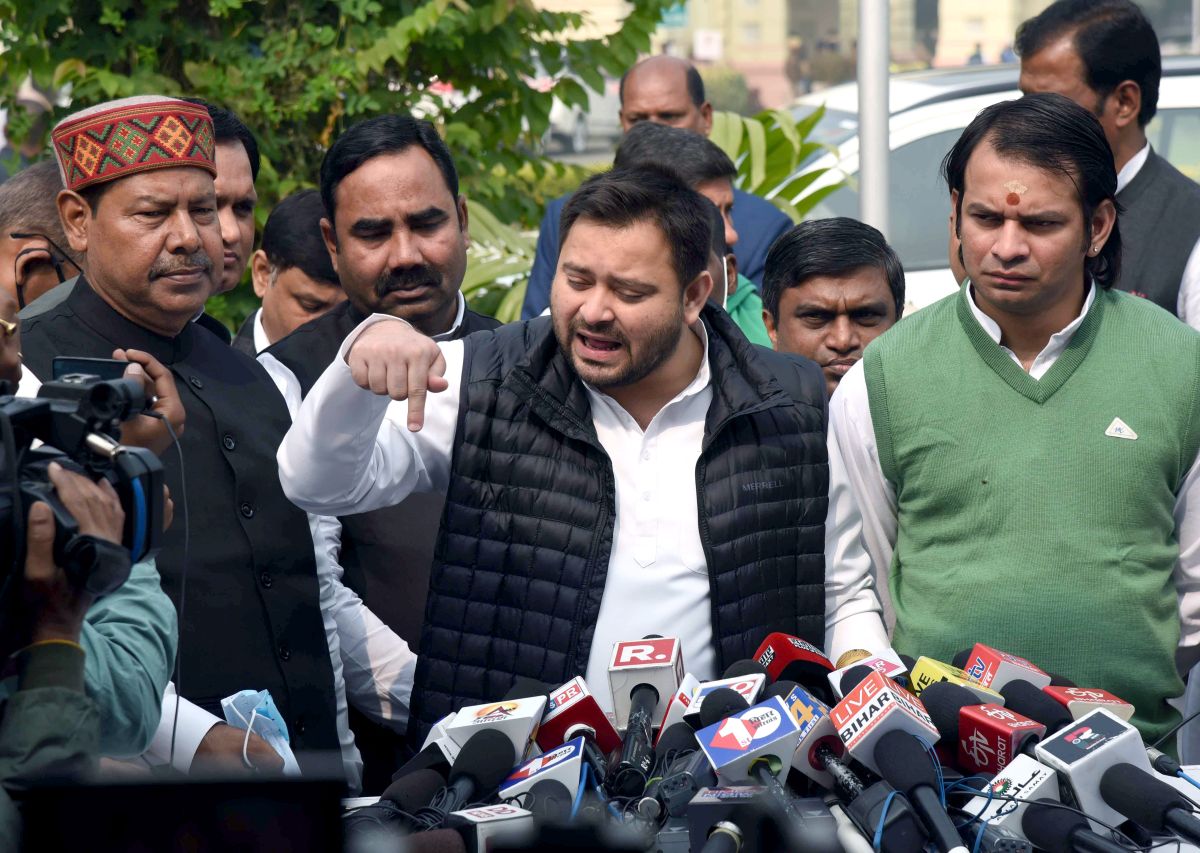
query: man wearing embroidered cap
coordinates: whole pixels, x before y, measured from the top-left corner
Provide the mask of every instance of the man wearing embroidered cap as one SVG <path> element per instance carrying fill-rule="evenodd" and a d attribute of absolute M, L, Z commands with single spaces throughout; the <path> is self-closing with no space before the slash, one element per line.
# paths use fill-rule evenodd
<path fill-rule="evenodd" d="M 179 447 L 162 452 L 167 481 L 179 509 L 158 559 L 163 585 L 180 610 L 180 694 L 195 704 L 181 703 L 177 729 L 171 692 L 152 751 L 186 768 L 193 759 L 242 760 L 242 734 L 219 723 L 220 699 L 245 688 L 269 689 L 290 731 L 291 742 L 305 767 L 305 751 L 338 749 L 335 677 L 320 611 L 316 566 L 307 518 L 281 495 L 273 455 L 290 422 L 285 404 L 259 364 L 191 323 L 220 283 L 223 251 L 214 186 L 214 133 L 205 107 L 166 97 L 146 96 L 105 103 L 66 118 L 51 134 L 65 187 L 57 203 L 70 246 L 86 255 L 87 274 L 62 303 L 22 324 L 24 361 L 39 378 L 51 377 L 54 356 L 116 357 L 141 362 L 149 372 L 170 371 L 187 416 Z M 250 760 L 276 766 L 278 759 L 265 744 L 251 738 Z M 182 606 L 185 561 L 188 604 Z"/>
<path fill-rule="evenodd" d="M 1133 720 L 1149 743 L 1167 733 L 1179 716 L 1166 702 L 1184 691 L 1176 667 L 1200 647 L 1200 462 L 1200 335 L 1152 303 L 1114 289 L 1123 264 L 1116 170 L 1101 125 L 1089 111 L 1058 94 L 1040 94 L 987 107 L 966 129 L 943 163 L 966 280 L 959 292 L 899 322 L 871 343 L 840 384 L 830 406 L 830 512 L 827 524 L 827 649 L 834 658 L 849 649 L 887 647 L 871 576 L 886 577 L 896 614 L 894 645 L 899 652 L 950 660 L 957 650 L 981 641 L 1088 686 L 1106 689 L 1136 706 Z"/>

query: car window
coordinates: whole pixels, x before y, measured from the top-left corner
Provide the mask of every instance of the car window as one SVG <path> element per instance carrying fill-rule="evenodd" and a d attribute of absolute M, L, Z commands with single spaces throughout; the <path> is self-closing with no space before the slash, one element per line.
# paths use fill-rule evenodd
<path fill-rule="evenodd" d="M 962 129 L 953 129 L 916 140 L 891 151 L 889 163 L 889 240 L 907 270 L 937 269 L 947 267 L 947 221 L 950 210 L 948 190 L 938 174 L 941 162 L 961 133 Z M 809 218 L 844 216 L 859 219 L 858 175 L 854 174 L 844 187 L 833 193 L 814 208 Z"/>
<path fill-rule="evenodd" d="M 1147 136 L 1156 151 L 1192 180 L 1200 182 L 1200 108 L 1160 110 L 1147 128 Z"/>

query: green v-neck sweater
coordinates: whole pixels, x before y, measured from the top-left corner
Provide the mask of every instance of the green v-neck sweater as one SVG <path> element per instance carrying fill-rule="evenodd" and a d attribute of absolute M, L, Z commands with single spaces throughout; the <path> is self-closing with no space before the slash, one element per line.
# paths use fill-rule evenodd
<path fill-rule="evenodd" d="M 1200 335 L 1152 303 L 1122 293 L 1102 290 L 1063 353 L 1040 381 L 1032 378 L 988 335 L 972 314 L 964 289 L 905 319 L 868 347 L 863 360 L 882 473 L 896 490 L 899 528 L 888 580 L 897 618 L 894 645 L 901 652 L 945 660 L 978 641 L 1027 658 L 1080 684 L 1106 689 L 1136 705 L 1135 722 L 1147 738 L 1157 737 L 1178 718 L 1164 700 L 1183 692 L 1173 659 L 1180 632 L 1177 593 L 1171 577 L 1179 554 L 1173 516 L 1177 492 L 1200 447 Z"/>

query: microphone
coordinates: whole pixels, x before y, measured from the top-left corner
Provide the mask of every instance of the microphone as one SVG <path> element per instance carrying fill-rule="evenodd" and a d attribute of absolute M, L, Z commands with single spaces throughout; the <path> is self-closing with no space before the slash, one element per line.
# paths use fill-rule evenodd
<path fill-rule="evenodd" d="M 1123 720 L 1130 721 L 1135 711 L 1135 706 L 1100 688 L 1082 688 L 1075 686 L 1063 686 L 1051 684 L 1042 688 L 1042 692 L 1065 707 L 1073 719 L 1079 719 L 1099 708 L 1104 708 Z"/>
<path fill-rule="evenodd" d="M 1100 779 L 1100 793 L 1105 802 L 1125 817 L 1153 831 L 1173 833 L 1194 845 L 1200 845 L 1200 821 L 1194 813 L 1194 804 L 1169 784 L 1160 780 L 1139 766 L 1120 762 L 1107 768 Z"/>
<path fill-rule="evenodd" d="M 420 769 L 395 779 L 383 792 L 380 799 L 393 803 L 404 812 L 412 814 L 431 801 L 434 796 L 446 783 L 445 777 L 430 769 Z"/>
<path fill-rule="evenodd" d="M 1123 813 L 1113 807 L 1103 795 L 1100 782 L 1106 771 L 1116 765 L 1127 764 L 1150 773 L 1150 767 L 1146 749 L 1137 730 L 1104 709 L 1099 709 L 1069 725 L 1037 744 L 1035 751 L 1038 760 L 1058 773 L 1064 788 L 1064 799 L 1070 799 L 1093 820 L 1115 825 L 1125 819 Z"/>
<path fill-rule="evenodd" d="M 796 748 L 791 761 L 792 767 L 825 789 L 835 791 L 848 802 L 863 794 L 864 787 L 861 781 L 841 760 L 844 748 L 830 717 L 829 707 L 792 682 L 777 682 L 768 689 L 768 695 L 780 697 L 800 729 Z"/>
<path fill-rule="evenodd" d="M 572 799 L 577 795 L 584 775 L 584 740 L 581 736 L 527 761 L 512 771 L 500 786 L 499 797 L 503 800 L 510 800 L 530 790 L 538 781 L 553 780 L 566 787 Z"/>
<path fill-rule="evenodd" d="M 766 667 L 757 661 L 748 658 L 736 661 L 730 664 L 722 674 L 722 680 L 731 679 L 735 679 L 750 675 L 759 675 L 763 676 L 764 682 L 769 676 Z"/>
<path fill-rule="evenodd" d="M 1009 654 L 981 643 L 976 643 L 963 664 L 955 663 L 955 666 L 964 671 L 968 679 L 998 692 L 1010 681 L 1020 679 L 1028 682 L 1039 688 L 1048 686 L 1051 682 L 1051 676 L 1024 658 Z"/>
<path fill-rule="evenodd" d="M 940 735 L 942 744 L 949 748 L 956 748 L 956 761 L 958 766 L 969 773 L 981 772 L 991 775 L 1000 771 L 1022 752 L 1032 756 L 1034 744 L 1047 732 L 1045 726 L 1006 707 L 993 704 L 979 705 L 970 691 L 948 682 L 931 684 L 922 694 L 922 701 Z"/>
<path fill-rule="evenodd" d="M 394 773 L 392 779 L 395 781 L 407 775 L 425 770 L 430 770 L 438 774 L 444 782 L 450 771 L 451 764 L 458 753 L 458 747 L 447 737 L 434 737 L 431 732 L 432 740 L 427 740 L 425 747 L 405 763 Z"/>
<path fill-rule="evenodd" d="M 533 839 L 536 831 L 535 821 L 531 812 L 513 805 L 502 803 L 460 810 L 452 813 L 446 818 L 446 827 L 458 831 L 465 842 L 468 853 L 486 853 L 497 848 L 523 846 Z"/>
<path fill-rule="evenodd" d="M 820 649 L 797 637 L 779 632 L 775 632 L 767 636 L 754 655 L 754 659 L 765 667 L 771 680 L 790 680 L 802 685 L 813 695 L 825 702 L 832 702 L 833 698 L 829 691 L 827 680 L 828 674 L 835 668 Z"/>
<path fill-rule="evenodd" d="M 1054 801 L 1038 800 L 1028 804 L 1022 818 L 1022 830 L 1025 837 L 1037 847 L 1052 853 L 1129 853 L 1128 848 L 1107 839 L 1091 830 L 1088 821 L 1083 815 L 1058 807 Z"/>
<path fill-rule="evenodd" d="M 740 695 L 745 701 L 747 706 L 756 703 L 766 683 L 766 676 L 758 671 L 743 675 L 726 678 L 716 681 L 702 682 L 693 694 L 690 706 L 684 714 L 682 719 L 696 728 L 700 728 L 701 710 L 710 695 L 718 691 L 730 690 Z"/>
<path fill-rule="evenodd" d="M 687 788 L 693 782 L 694 786 L 678 805 L 680 813 L 696 790 L 715 781 L 715 776 L 709 771 L 706 779 L 697 783 L 690 773 L 690 758 L 699 752 L 693 727 L 680 721 L 662 732 L 655 746 L 655 765 L 643 796 L 637 805 L 639 814 L 649 819 L 656 819 L 661 816 L 664 810 L 670 811 L 677 789 Z M 708 769 L 707 761 L 702 755 L 703 769 Z M 663 785 L 668 779 L 667 791 L 663 792 Z"/>
<path fill-rule="evenodd" d="M 934 683 L 948 681 L 970 690 L 977 696 L 977 704 L 990 703 L 1004 705 L 1005 701 L 999 692 L 979 684 L 969 678 L 963 670 L 937 660 L 923 656 L 918 658 L 910 671 L 909 687 L 918 698 L 924 689 Z"/>
<path fill-rule="evenodd" d="M 691 800 L 701 789 L 716 784 L 717 777 L 706 752 L 701 749 L 696 732 L 691 734 L 691 740 L 689 744 L 680 731 L 678 738 L 680 742 L 686 744 L 686 751 L 680 752 L 665 773 L 659 787 L 659 798 L 667 813 L 673 817 L 683 817 Z M 701 712 L 701 728 L 715 725 L 727 717 L 749 707 L 745 699 L 739 694 L 727 687 L 714 692 L 712 700 L 706 703 Z"/>
<path fill-rule="evenodd" d="M 442 823 L 446 815 L 494 791 L 506 777 L 516 760 L 516 753 L 509 738 L 496 728 L 484 728 L 471 736 L 463 746 L 451 769 L 448 787 L 443 789 L 417 816 L 427 821 L 432 829 Z"/>
<path fill-rule="evenodd" d="M 534 783 L 525 794 L 524 805 L 537 823 L 565 824 L 569 821 L 574 799 L 574 796 L 566 786 L 554 779 L 543 779 Z"/>
<path fill-rule="evenodd" d="M 869 676 L 876 671 L 869 666 L 857 664 L 849 667 L 840 674 L 840 679 L 837 685 L 836 689 L 840 697 L 843 698 Z"/>
<path fill-rule="evenodd" d="M 713 723 L 697 732 L 697 740 L 723 785 L 733 785 L 756 781 L 770 789 L 778 788 L 781 796 L 780 777 L 786 778 L 799 739 L 799 727 L 784 703 L 777 696 Z"/>
<path fill-rule="evenodd" d="M 607 717 L 583 677 L 576 677 L 550 693 L 548 703 L 536 735 L 537 745 L 544 751 L 550 750 L 577 735 L 573 730 L 576 726 L 586 726 L 591 733 L 590 737 L 605 756 L 621 746 L 620 736 Z"/>
<path fill-rule="evenodd" d="M 908 669 L 896 654 L 890 649 L 878 655 L 865 654 L 860 657 L 848 657 L 850 653 L 844 654 L 839 660 L 839 665 L 846 661 L 845 666 L 840 666 L 829 673 L 828 680 L 835 696 L 839 699 L 846 695 L 842 687 L 848 671 L 861 667 L 875 671 L 895 680 L 905 686 Z M 860 677 L 848 687 L 852 687 L 862 678 Z"/>
<path fill-rule="evenodd" d="M 737 853 L 741 850 L 744 839 L 744 834 L 736 824 L 728 821 L 720 821 L 712 827 L 704 844 L 700 849 L 702 853 Z"/>
<path fill-rule="evenodd" d="M 1020 754 L 996 775 L 983 789 L 981 793 L 962 805 L 960 811 L 986 824 L 1022 836 L 1021 822 L 1027 803 L 1037 799 L 1060 801 L 1060 788 L 1058 778 L 1055 772 L 1029 755 Z"/>
<path fill-rule="evenodd" d="M 489 729 L 505 735 L 513 746 L 514 759 L 506 770 L 530 752 L 547 702 L 545 694 L 529 697 L 503 700 L 461 708 L 445 726 L 446 736 L 459 745 L 460 750 L 454 764 L 462 755 L 461 749 L 480 732 Z"/>
<path fill-rule="evenodd" d="M 625 737 L 618 762 L 611 768 L 607 780 L 615 795 L 623 797 L 634 797 L 644 791 L 653 762 L 653 752 L 651 730 L 651 718 L 659 697 L 658 692 L 650 685 L 643 684 L 635 687 L 631 694 L 631 709 Z"/>
<path fill-rule="evenodd" d="M 932 757 L 914 736 L 903 730 L 893 729 L 879 737 L 874 747 L 874 761 L 880 775 L 897 790 L 905 794 L 918 818 L 926 828 L 935 847 L 943 853 L 966 853 L 966 849 L 953 822 L 941 804 L 937 789 L 937 779 Z"/>
<path fill-rule="evenodd" d="M 641 640 L 616 642 L 608 670 L 617 730 L 628 728 L 634 690 L 640 685 L 652 686 L 657 696 L 656 705 L 651 709 L 653 720 L 663 719 L 669 702 L 678 688 L 683 677 L 683 664 L 680 640 L 674 638 L 648 637 Z M 650 728 L 652 721 L 645 726 Z"/>
<path fill-rule="evenodd" d="M 1031 683 L 1020 680 L 1014 680 L 1005 685 L 1001 691 L 1006 707 L 1037 721 L 1045 726 L 1049 734 L 1054 734 L 1073 722 L 1072 717 L 1063 706 Z"/>
<path fill-rule="evenodd" d="M 871 672 L 836 705 L 830 709 L 830 717 L 846 750 L 855 759 L 875 772 L 879 772 L 875 762 L 876 744 L 885 733 L 898 731 L 921 737 L 932 743 L 938 740 L 938 732 L 924 707 L 917 698 L 880 673 Z"/>

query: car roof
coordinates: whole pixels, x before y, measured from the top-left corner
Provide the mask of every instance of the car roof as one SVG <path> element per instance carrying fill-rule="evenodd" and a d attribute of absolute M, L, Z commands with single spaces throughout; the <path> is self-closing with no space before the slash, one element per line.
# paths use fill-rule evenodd
<path fill-rule="evenodd" d="M 986 66 L 971 66 L 949 69 L 932 69 L 891 75 L 889 82 L 889 98 L 890 114 L 895 115 L 920 106 L 977 95 L 1016 90 L 1020 67 L 1016 62 Z M 858 112 L 858 89 L 856 81 L 834 86 L 802 96 L 794 102 L 791 111 L 796 118 L 806 115 L 814 108 L 824 103 L 829 110 L 853 113 Z M 1200 74 L 1200 56 L 1170 56 L 1163 58 L 1163 77 Z"/>

